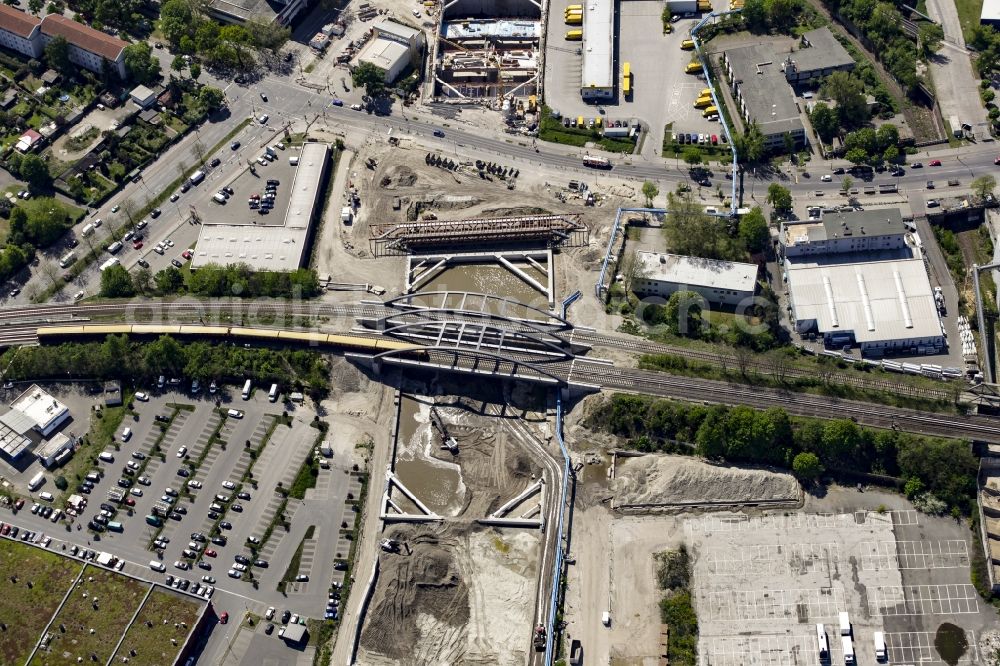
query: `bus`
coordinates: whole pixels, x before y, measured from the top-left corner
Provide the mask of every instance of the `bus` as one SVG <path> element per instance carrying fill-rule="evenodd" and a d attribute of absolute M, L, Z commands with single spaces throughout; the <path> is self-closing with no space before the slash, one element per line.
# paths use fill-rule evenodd
<path fill-rule="evenodd" d="M 626 97 L 632 94 L 630 62 L 625 62 L 623 66 L 623 93 Z"/>
<path fill-rule="evenodd" d="M 609 169 L 613 167 L 609 159 L 603 157 L 587 155 L 583 157 L 583 165 L 590 168 L 605 169 Z"/>
<path fill-rule="evenodd" d="M 252 383 L 250 379 L 247 379 L 243 387 L 242 396 L 244 400 L 248 400 L 250 398 Z"/>
<path fill-rule="evenodd" d="M 581 30 L 571 30 L 566 32 L 565 39 L 569 41 L 582 41 L 583 31 Z"/>

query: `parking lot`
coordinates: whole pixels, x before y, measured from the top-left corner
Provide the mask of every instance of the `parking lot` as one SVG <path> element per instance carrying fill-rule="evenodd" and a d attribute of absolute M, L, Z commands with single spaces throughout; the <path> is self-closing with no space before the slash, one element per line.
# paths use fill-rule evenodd
<path fill-rule="evenodd" d="M 969 580 L 972 549 L 978 548 L 967 526 L 952 519 L 919 514 L 900 496 L 879 492 L 831 488 L 824 499 L 808 498 L 804 510 L 783 512 L 711 513 L 701 515 L 612 517 L 607 525 L 595 521 L 593 529 L 607 533 L 609 590 L 594 589 L 600 604 L 609 603 L 613 621 L 606 633 L 588 640 L 591 654 L 600 661 L 605 652 L 623 659 L 655 656 L 660 628 L 657 607 L 661 592 L 657 591 L 651 554 L 685 544 L 693 559 L 692 595 L 699 625 L 699 663 L 716 666 L 844 663 L 838 620 L 839 612 L 849 612 L 857 664 L 875 664 L 874 631 L 884 632 L 890 664 L 945 664 L 935 647 L 935 635 L 942 625 L 953 624 L 969 641 L 957 664 L 983 663 L 976 646 L 982 633 L 995 626 L 995 611 L 981 599 Z M 824 624 L 830 647 L 830 662 L 820 662 L 815 624 Z M 598 614 L 587 604 L 578 618 L 570 617 L 578 632 Z M 586 523 L 601 515 L 583 515 Z"/>
<path fill-rule="evenodd" d="M 565 32 L 570 28 L 563 23 L 562 11 L 573 2 L 567 1 L 551 7 L 548 19 L 545 81 L 546 103 L 566 116 L 593 117 L 600 113 L 610 120 L 638 118 L 648 129 L 643 150 L 654 147 L 659 151 L 665 125 L 671 122 L 675 132 L 720 134 L 721 124 L 704 119 L 701 110 L 692 107 L 698 94 L 706 85 L 703 76 L 685 73 L 685 67 L 693 57 L 693 51 L 684 51 L 679 47 L 699 18 L 682 18 L 674 24 L 672 34 L 662 34 L 661 5 L 639 1 L 618 3 L 615 69 L 618 79 L 616 100 L 599 105 L 587 104 L 581 99 L 582 47 L 585 43 L 565 41 Z M 630 62 L 633 93 L 627 100 L 622 94 L 620 78 L 624 62 Z M 721 8 L 725 0 L 717 0 L 714 4 Z"/>

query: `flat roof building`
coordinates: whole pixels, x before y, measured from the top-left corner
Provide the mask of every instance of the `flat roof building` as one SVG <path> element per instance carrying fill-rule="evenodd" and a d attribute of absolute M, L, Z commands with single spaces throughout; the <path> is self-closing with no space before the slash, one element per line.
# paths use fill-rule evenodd
<path fill-rule="evenodd" d="M 992 25 L 1000 30 L 1000 0 L 984 0 L 981 12 L 980 23 L 983 25 Z"/>
<path fill-rule="evenodd" d="M 835 254 L 864 251 L 901 249 L 906 247 L 906 229 L 898 208 L 826 213 L 820 220 L 788 221 L 782 223 L 779 239 L 785 257 L 791 258 L 808 255 Z"/>
<path fill-rule="evenodd" d="M 893 352 L 904 353 L 916 348 L 918 353 L 937 352 L 944 348 L 945 342 L 937 308 L 923 258 L 819 265 L 811 264 L 787 266 L 789 303 L 792 309 L 796 330 L 800 333 L 815 332 L 822 335 L 827 346 L 835 347 L 857 343 L 865 355 L 880 356 Z"/>
<path fill-rule="evenodd" d="M 303 145 L 292 182 L 286 215 L 281 225 L 223 224 L 204 224 L 201 228 L 191 265 L 192 271 L 211 263 L 222 265 L 245 263 L 255 270 L 266 271 L 293 271 L 303 266 L 307 258 L 312 227 L 319 208 L 319 199 L 323 192 L 323 184 L 329 157 L 329 145 L 322 143 L 308 142 Z"/>
<path fill-rule="evenodd" d="M 0 415 L 0 454 L 9 461 L 14 461 L 31 446 L 32 441 L 28 434 L 35 426 L 35 422 L 18 410 L 12 409 Z"/>
<path fill-rule="evenodd" d="M 35 448 L 34 452 L 37 457 L 46 468 L 51 468 L 66 461 L 71 457 L 76 438 L 72 438 L 62 433 L 58 433 L 50 439 L 42 442 Z"/>
<path fill-rule="evenodd" d="M 754 264 L 707 259 L 682 255 L 647 252 L 637 252 L 637 273 L 632 282 L 633 290 L 639 293 L 667 298 L 676 291 L 688 290 L 698 293 L 711 303 L 735 306 L 753 296 L 756 290 L 758 266 Z"/>
<path fill-rule="evenodd" d="M 616 79 L 616 74 L 613 61 L 615 37 L 614 26 L 614 0 L 588 0 L 584 12 L 581 95 L 584 100 L 593 101 L 613 98 Z"/>
<path fill-rule="evenodd" d="M 784 60 L 784 72 L 786 80 L 791 84 L 795 84 L 822 78 L 836 71 L 850 71 L 854 69 L 855 63 L 852 57 L 826 26 L 804 33 L 801 38 L 799 48 L 786 56 Z"/>
<path fill-rule="evenodd" d="M 373 26 L 374 37 L 362 50 L 358 57 L 359 62 L 367 62 L 385 71 L 387 84 L 394 82 L 409 64 L 418 61 L 423 49 L 424 35 L 422 31 L 390 20 L 385 20 Z"/>
<path fill-rule="evenodd" d="M 307 0 L 209 0 L 205 6 L 207 13 L 222 23 L 235 24 L 241 24 L 252 20 L 267 24 L 276 23 L 283 26 L 287 26 L 307 4 Z"/>
<path fill-rule="evenodd" d="M 56 399 L 37 385 L 33 385 L 11 403 L 11 407 L 28 417 L 35 425 L 35 429 L 44 437 L 50 436 L 55 430 L 69 419 L 70 415 L 67 406 Z"/>

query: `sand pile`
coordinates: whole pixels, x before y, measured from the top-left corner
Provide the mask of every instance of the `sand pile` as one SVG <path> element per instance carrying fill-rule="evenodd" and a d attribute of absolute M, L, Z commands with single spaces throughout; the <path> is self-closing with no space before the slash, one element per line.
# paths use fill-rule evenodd
<path fill-rule="evenodd" d="M 615 505 L 632 504 L 660 504 L 714 502 L 751 502 L 767 500 L 802 501 L 802 492 L 797 481 L 789 474 L 711 464 L 696 459 L 670 455 L 647 455 L 635 458 L 619 458 L 612 487 L 615 493 Z"/>

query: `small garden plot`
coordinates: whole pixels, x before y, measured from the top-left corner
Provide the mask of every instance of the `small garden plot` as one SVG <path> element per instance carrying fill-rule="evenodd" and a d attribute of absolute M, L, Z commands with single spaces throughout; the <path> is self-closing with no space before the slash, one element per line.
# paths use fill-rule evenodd
<path fill-rule="evenodd" d="M 132 666 L 150 666 L 174 663 L 177 653 L 184 644 L 187 636 L 195 622 L 202 605 L 194 600 L 161 588 L 156 588 L 149 597 L 126 634 L 121 646 L 117 653 L 116 661 L 121 662 L 127 657 Z"/>
<path fill-rule="evenodd" d="M 49 666 L 77 664 L 80 657 L 85 662 L 107 663 L 111 653 L 146 593 L 148 586 L 109 570 L 88 566 L 78 584 L 53 622 L 50 633 L 51 637 L 46 650 L 40 650 L 31 663 Z"/>
<path fill-rule="evenodd" d="M 0 596 L 0 644 L 0 664 L 23 664 L 73 581 L 81 570 L 81 564 L 68 558 L 20 543 L 6 540 L 0 541 L 0 571 L 3 592 Z"/>

